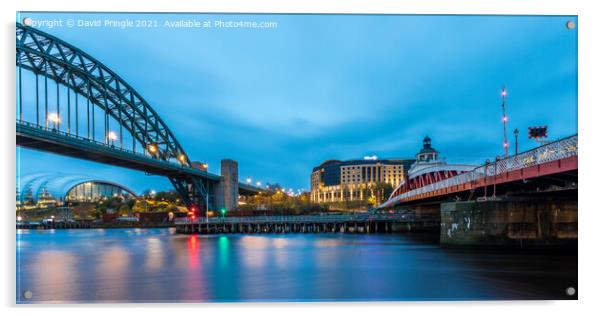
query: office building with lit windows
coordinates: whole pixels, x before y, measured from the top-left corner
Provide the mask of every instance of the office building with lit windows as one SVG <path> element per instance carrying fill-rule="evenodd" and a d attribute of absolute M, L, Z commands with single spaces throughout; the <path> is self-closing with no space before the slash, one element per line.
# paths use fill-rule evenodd
<path fill-rule="evenodd" d="M 367 198 L 368 191 L 379 183 L 385 183 L 390 184 L 392 188 L 397 187 L 405 178 L 408 170 L 415 160 L 413 159 L 378 159 L 374 156 L 362 159 L 342 161 L 338 160 L 329 160 L 313 168 L 310 181 L 311 187 L 310 193 L 312 202 L 317 203 L 339 202 L 352 201 L 361 201 Z"/>

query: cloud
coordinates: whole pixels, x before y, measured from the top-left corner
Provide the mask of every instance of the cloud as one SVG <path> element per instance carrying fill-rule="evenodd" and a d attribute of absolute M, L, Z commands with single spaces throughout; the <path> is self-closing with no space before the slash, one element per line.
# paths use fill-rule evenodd
<path fill-rule="evenodd" d="M 499 89 L 503 83 L 508 89 L 509 137 L 514 127 L 521 130 L 519 143 L 522 150 L 532 145 L 526 137 L 526 128 L 534 124 L 549 124 L 554 137 L 561 137 L 576 131 L 576 33 L 565 29 L 566 17 L 502 16 L 383 16 L 361 15 L 261 15 L 262 19 L 278 21 L 278 29 L 267 31 L 157 31 L 127 30 L 116 33 L 105 29 L 78 31 L 52 30 L 100 59 L 119 73 L 147 99 L 174 133 L 191 159 L 209 162 L 211 172 L 218 172 L 221 158 L 238 159 L 241 176 L 297 187 L 308 187 L 310 168 L 327 159 L 350 159 L 375 154 L 383 158 L 413 158 L 426 134 L 432 137 L 434 146 L 451 162 L 477 163 L 501 153 L 503 140 Z M 141 190 L 149 186 L 170 187 L 165 181 L 115 169 L 77 163 L 81 170 L 101 170 Z M 22 166 L 43 165 L 33 161 L 34 156 L 26 156 Z M 45 17 L 57 17 L 57 13 L 36 13 Z M 72 164 L 70 160 L 56 163 L 62 165 Z"/>

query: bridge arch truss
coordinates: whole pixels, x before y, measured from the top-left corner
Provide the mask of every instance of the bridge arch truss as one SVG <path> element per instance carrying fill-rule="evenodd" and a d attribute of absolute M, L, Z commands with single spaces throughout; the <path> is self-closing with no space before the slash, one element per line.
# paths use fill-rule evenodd
<path fill-rule="evenodd" d="M 31 27 L 16 23 L 17 103 L 17 126 L 23 123 L 41 130 L 54 131 L 93 142 L 102 143 L 112 148 L 143 155 L 149 158 L 189 168 L 191 163 L 186 153 L 169 128 L 147 101 L 128 83 L 105 65 L 82 50 L 56 37 Z M 168 177 L 185 202 L 190 207 L 201 207 L 209 202 L 207 186 L 202 179 L 183 172 Z"/>

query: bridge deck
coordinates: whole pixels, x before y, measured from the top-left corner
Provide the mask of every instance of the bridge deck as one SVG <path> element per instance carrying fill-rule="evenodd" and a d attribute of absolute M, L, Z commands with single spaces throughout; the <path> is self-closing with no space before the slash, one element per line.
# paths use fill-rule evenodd
<path fill-rule="evenodd" d="M 191 175 L 219 182 L 220 176 L 197 169 L 184 166 L 174 163 L 152 158 L 143 154 L 124 149 L 64 132 L 59 130 L 47 129 L 41 126 L 21 121 L 17 121 L 16 126 L 16 131 L 17 145 L 33 149 L 56 153 L 62 155 L 101 163 L 110 164 L 163 176 Z"/>
<path fill-rule="evenodd" d="M 539 178 L 576 171 L 578 167 L 577 134 L 549 144 L 544 145 L 520 154 L 478 167 L 471 171 L 403 193 L 393 196 L 378 208 L 386 208 L 405 203 L 438 197 L 442 197 L 461 192 L 469 191 L 494 185 L 500 185 L 513 182 Z"/>

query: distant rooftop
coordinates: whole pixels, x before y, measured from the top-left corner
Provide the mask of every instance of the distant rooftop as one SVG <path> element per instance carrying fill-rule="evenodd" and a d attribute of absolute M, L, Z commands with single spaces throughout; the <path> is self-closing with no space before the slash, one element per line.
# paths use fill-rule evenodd
<path fill-rule="evenodd" d="M 45 192 L 55 198 L 64 198 L 69 191 L 74 187 L 80 184 L 89 182 L 96 183 L 109 184 L 120 188 L 135 196 L 135 193 L 130 189 L 124 186 L 108 180 L 82 175 L 77 175 L 58 173 L 36 173 L 32 174 L 22 175 L 17 177 L 17 200 L 24 201 L 27 195 L 31 194 L 33 199 L 37 200 L 41 193 Z"/>

